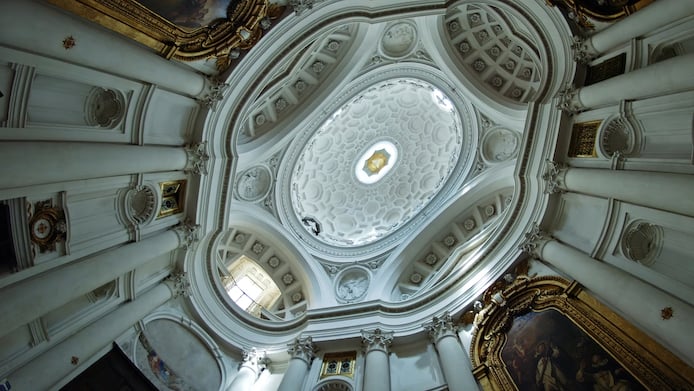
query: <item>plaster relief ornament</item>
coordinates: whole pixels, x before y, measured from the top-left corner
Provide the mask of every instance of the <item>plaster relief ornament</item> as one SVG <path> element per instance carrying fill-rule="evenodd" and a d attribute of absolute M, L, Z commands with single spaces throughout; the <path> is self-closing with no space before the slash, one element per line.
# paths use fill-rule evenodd
<path fill-rule="evenodd" d="M 353 302 L 363 298 L 368 289 L 370 279 L 368 272 L 360 268 L 352 268 L 344 271 L 342 275 L 338 280 L 337 288 L 336 289 L 337 297 L 344 302 Z"/>
<path fill-rule="evenodd" d="M 255 166 L 243 172 L 238 180 L 237 187 L 237 195 L 243 200 L 251 202 L 257 201 L 265 197 L 269 192 L 272 182 L 272 176 L 269 170 L 263 166 Z"/>
<path fill-rule="evenodd" d="M 415 26 L 408 22 L 399 22 L 386 29 L 381 41 L 381 47 L 384 54 L 392 58 L 400 58 L 410 54 L 416 45 L 417 33 Z"/>

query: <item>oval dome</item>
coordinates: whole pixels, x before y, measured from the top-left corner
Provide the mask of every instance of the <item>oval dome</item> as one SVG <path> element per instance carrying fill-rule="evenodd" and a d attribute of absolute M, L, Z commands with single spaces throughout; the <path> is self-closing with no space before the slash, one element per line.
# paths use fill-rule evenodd
<path fill-rule="evenodd" d="M 450 99 L 439 89 L 427 82 L 411 78 L 398 78 L 384 81 L 360 91 L 325 120 L 311 137 L 300 154 L 291 176 L 291 204 L 297 219 L 304 222 L 304 228 L 320 241 L 332 246 L 353 247 L 369 244 L 387 236 L 417 215 L 441 189 L 455 167 L 460 156 L 463 134 L 460 116 Z"/>

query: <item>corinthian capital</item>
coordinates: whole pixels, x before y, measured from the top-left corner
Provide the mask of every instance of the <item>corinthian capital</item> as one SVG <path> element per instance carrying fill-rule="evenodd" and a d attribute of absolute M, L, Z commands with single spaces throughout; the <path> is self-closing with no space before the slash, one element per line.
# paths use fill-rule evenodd
<path fill-rule="evenodd" d="M 432 322 L 423 325 L 424 329 L 428 331 L 430 337 L 435 344 L 442 338 L 446 336 L 453 336 L 457 338 L 457 334 L 458 328 L 452 319 L 451 315 L 446 311 L 442 316 L 438 317 L 434 316 Z"/>
<path fill-rule="evenodd" d="M 259 352 L 254 348 L 243 351 L 243 358 L 242 362 L 239 366 L 245 366 L 252 370 L 257 374 L 260 374 L 266 367 L 269 362 L 269 360 L 264 353 Z"/>
<path fill-rule="evenodd" d="M 569 85 L 558 93 L 559 102 L 557 104 L 557 108 L 561 110 L 570 115 L 576 114 L 584 109 L 579 99 L 579 90 L 572 85 Z"/>
<path fill-rule="evenodd" d="M 546 242 L 552 239 L 551 235 L 545 231 L 541 229 L 537 223 L 534 223 L 529 232 L 525 234 L 525 238 L 523 243 L 518 247 L 523 251 L 538 258 L 540 258 L 542 248 Z"/>
<path fill-rule="evenodd" d="M 188 144 L 185 148 L 187 159 L 186 166 L 184 169 L 185 172 L 191 172 L 198 175 L 207 175 L 208 171 L 208 167 L 209 156 L 207 150 L 207 142 Z"/>
<path fill-rule="evenodd" d="M 186 273 L 180 272 L 176 272 L 169 275 L 166 279 L 166 283 L 168 283 L 173 293 L 173 298 L 180 296 L 189 297 L 191 293 L 191 289 L 189 281 Z"/>
<path fill-rule="evenodd" d="M 372 350 L 380 350 L 387 353 L 393 339 L 393 332 L 385 332 L 378 328 L 374 329 L 376 330 L 370 331 L 361 330 L 362 338 L 362 343 L 366 349 L 367 353 Z"/>
<path fill-rule="evenodd" d="M 216 103 L 222 100 L 224 95 L 225 90 L 229 88 L 229 84 L 215 78 L 209 78 L 209 76 L 206 80 L 205 86 L 202 92 L 198 96 L 197 100 L 199 104 L 210 109 L 215 110 L 216 108 Z"/>
<path fill-rule="evenodd" d="M 563 193 L 565 190 L 565 180 L 566 172 L 568 168 L 566 164 L 562 163 L 558 163 L 553 161 L 547 160 L 547 164 L 545 170 L 545 172 L 542 177 L 546 182 L 547 185 L 545 189 L 545 193 L 553 194 L 556 193 Z"/>
<path fill-rule="evenodd" d="M 305 337 L 300 337 L 290 344 L 288 344 L 288 352 L 292 358 L 296 358 L 305 361 L 309 366 L 315 355 L 317 349 L 316 345 L 312 341 L 312 337 L 309 336 Z"/>
<path fill-rule="evenodd" d="M 571 45 L 573 52 L 573 56 L 575 61 L 582 64 L 586 64 L 593 60 L 597 55 L 596 51 L 592 45 L 590 38 L 586 38 L 579 36 L 574 36 L 573 41 Z"/>
<path fill-rule="evenodd" d="M 178 237 L 179 241 L 179 247 L 185 250 L 189 248 L 200 239 L 200 226 L 192 224 L 190 221 L 186 220 L 173 228 Z"/>

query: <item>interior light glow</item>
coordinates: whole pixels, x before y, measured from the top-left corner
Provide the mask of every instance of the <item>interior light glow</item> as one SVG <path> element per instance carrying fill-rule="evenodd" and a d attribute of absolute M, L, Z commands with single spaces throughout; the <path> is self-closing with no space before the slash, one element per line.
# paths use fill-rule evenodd
<path fill-rule="evenodd" d="M 392 143 L 388 141 L 379 141 L 367 149 L 360 157 L 357 161 L 354 168 L 355 175 L 360 182 L 366 184 L 372 184 L 377 182 L 383 178 L 394 166 L 398 157 L 398 151 L 396 146 Z"/>
<path fill-rule="evenodd" d="M 437 105 L 440 109 L 446 112 L 452 112 L 454 109 L 452 102 L 444 95 L 442 91 L 438 89 L 434 89 L 431 94 L 433 100 Z"/>

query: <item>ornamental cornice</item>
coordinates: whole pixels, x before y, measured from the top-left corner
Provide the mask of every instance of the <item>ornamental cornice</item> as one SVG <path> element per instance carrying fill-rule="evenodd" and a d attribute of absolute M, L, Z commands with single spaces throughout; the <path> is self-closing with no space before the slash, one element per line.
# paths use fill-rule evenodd
<path fill-rule="evenodd" d="M 541 178 L 546 181 L 545 193 L 552 194 L 559 193 L 563 193 L 566 191 L 565 182 L 565 178 L 568 168 L 567 164 L 546 160 L 547 164 L 545 168 L 545 172 Z"/>
<path fill-rule="evenodd" d="M 172 228 L 178 237 L 179 241 L 179 248 L 186 250 L 191 247 L 200 240 L 201 231 L 201 227 L 187 220 Z"/>
<path fill-rule="evenodd" d="M 208 171 L 208 164 L 209 158 L 207 142 L 200 142 L 196 143 L 190 144 L 185 147 L 187 161 L 183 172 L 199 175 L 207 175 Z"/>

